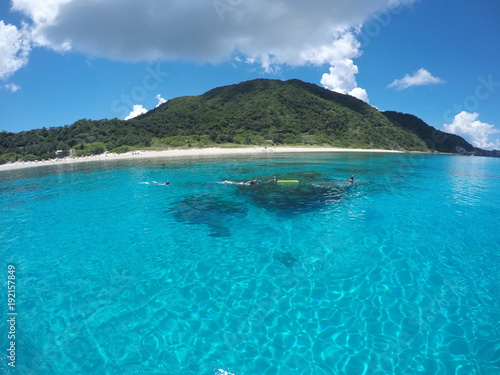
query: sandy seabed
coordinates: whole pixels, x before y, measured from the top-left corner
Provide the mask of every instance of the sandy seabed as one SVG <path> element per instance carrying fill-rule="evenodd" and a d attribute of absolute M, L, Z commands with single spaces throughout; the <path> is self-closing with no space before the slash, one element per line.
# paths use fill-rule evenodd
<path fill-rule="evenodd" d="M 331 148 L 286 147 L 252 147 L 250 148 L 210 148 L 154 151 L 137 151 L 120 154 L 108 153 L 86 157 L 72 158 L 68 157 L 64 158 L 33 162 L 17 162 L 0 165 L 0 171 L 6 171 L 27 168 L 65 164 L 104 161 L 123 160 L 157 158 L 172 158 L 202 156 L 246 155 L 268 153 L 299 153 L 322 152 L 373 152 L 398 153 L 401 151 L 372 149 L 353 149 Z"/>

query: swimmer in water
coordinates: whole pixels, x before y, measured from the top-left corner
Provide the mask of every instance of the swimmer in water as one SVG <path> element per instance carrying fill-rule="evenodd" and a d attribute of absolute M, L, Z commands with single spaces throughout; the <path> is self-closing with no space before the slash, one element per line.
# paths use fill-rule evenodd
<path fill-rule="evenodd" d="M 357 181 L 355 181 L 353 176 L 350 176 L 348 180 L 349 181 L 347 182 L 352 184 L 356 182 Z"/>
<path fill-rule="evenodd" d="M 227 180 L 222 183 L 228 184 L 241 185 L 253 185 L 258 183 L 258 180 L 254 180 L 256 179 L 245 182 L 237 182 L 227 181 Z"/>
<path fill-rule="evenodd" d="M 166 186 L 171 184 L 169 183 L 171 182 L 167 181 L 166 182 L 162 184 L 161 183 L 157 183 L 154 185 L 159 185 Z"/>

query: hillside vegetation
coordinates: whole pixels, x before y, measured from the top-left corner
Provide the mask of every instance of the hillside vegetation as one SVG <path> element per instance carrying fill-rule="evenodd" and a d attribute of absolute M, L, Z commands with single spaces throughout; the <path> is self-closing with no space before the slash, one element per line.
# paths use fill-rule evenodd
<path fill-rule="evenodd" d="M 428 125 L 424 121 L 413 115 L 400 113 L 391 111 L 383 112 L 383 113 L 387 118 L 397 126 L 401 127 L 413 133 L 425 142 L 426 146 L 431 150 L 448 153 L 465 152 L 474 152 L 474 147 L 458 135 L 450 134 L 436 129 Z"/>
<path fill-rule="evenodd" d="M 396 126 L 378 111 L 365 103 L 353 97 L 336 93 L 296 80 L 286 82 L 271 80 L 255 80 L 234 85 L 214 89 L 200 96 L 177 98 L 131 122 L 134 126 L 143 128 L 161 138 L 177 136 L 208 135 L 211 142 L 220 143 L 253 144 L 293 144 L 328 145 L 342 147 L 351 147 L 416 150 L 427 150 L 426 145 L 416 135 Z"/>
<path fill-rule="evenodd" d="M 187 147 L 259 145 L 305 145 L 416 151 L 475 152 L 474 148 L 460 137 L 440 132 L 413 116 L 389 112 L 382 113 L 369 105 L 351 96 L 340 94 L 297 80 L 284 81 L 260 79 L 214 89 L 202 95 L 176 98 L 141 116 L 127 121 L 116 119 L 106 120 L 80 120 L 69 126 L 38 129 L 16 133 L 0 132 L 0 163 L 24 160 L 47 159 L 71 154 L 81 156 L 109 152 L 124 152 L 135 149 L 159 149 Z M 440 143 L 435 141 L 436 135 L 447 140 Z"/>

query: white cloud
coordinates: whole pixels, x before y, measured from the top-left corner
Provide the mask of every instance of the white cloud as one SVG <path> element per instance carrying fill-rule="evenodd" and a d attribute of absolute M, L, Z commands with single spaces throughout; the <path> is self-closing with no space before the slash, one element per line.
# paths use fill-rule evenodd
<path fill-rule="evenodd" d="M 32 23 L 30 27 L 31 34 L 29 39 L 31 44 L 35 46 L 46 46 L 60 52 L 70 50 L 71 48 L 69 41 L 63 41 L 58 45 L 54 45 L 50 40 L 46 38 L 43 32 L 44 28 L 55 23 L 59 14 L 59 11 L 62 6 L 76 0 L 11 0 L 12 10 L 20 12 L 24 14 L 31 19 Z"/>
<path fill-rule="evenodd" d="M 10 24 L 6 24 L 0 19 L 0 80 L 5 79 L 12 75 L 15 72 L 27 64 L 30 47 L 30 42 L 28 36 L 28 31 L 26 27 L 19 29 L 15 26 Z"/>
<path fill-rule="evenodd" d="M 245 60 L 260 64 L 267 72 L 277 72 L 282 64 L 294 66 L 330 64 L 334 70 L 331 79 L 324 78 L 331 81 L 342 79 L 335 73 L 340 69 L 351 68 L 349 75 L 338 88 L 361 96 L 365 96 L 355 82 L 354 75 L 355 65 L 350 66 L 350 60 L 359 55 L 359 48 L 352 33 L 359 30 L 360 26 L 379 13 L 401 5 L 410 4 L 418 0 L 317 0 L 310 2 L 299 0 L 276 1 L 272 0 L 218 0 L 214 1 L 184 0 L 171 0 L 167 3 L 157 0 L 115 0 L 97 1 L 75 0 L 12 0 L 12 7 L 28 16 L 33 22 L 33 39 L 37 45 L 49 47 L 56 50 L 72 49 L 93 56 L 129 61 L 175 60 L 217 63 L 230 60 L 237 53 Z"/>
<path fill-rule="evenodd" d="M 133 118 L 137 117 L 148 112 L 146 108 L 145 108 L 141 105 L 134 105 L 132 110 L 129 114 L 129 115 L 125 117 L 125 120 L 129 120 Z"/>
<path fill-rule="evenodd" d="M 410 87 L 415 86 L 427 85 L 436 84 L 441 84 L 445 82 L 442 79 L 432 76 L 432 74 L 425 69 L 421 68 L 412 75 L 407 74 L 401 79 L 397 79 L 387 86 L 390 87 L 395 87 L 396 89 L 403 90 Z"/>
<path fill-rule="evenodd" d="M 157 98 L 158 102 L 156 106 L 156 108 L 160 106 L 160 105 L 165 103 L 168 101 L 163 98 L 162 98 L 160 94 L 156 95 L 156 100 Z"/>
<path fill-rule="evenodd" d="M 132 110 L 125 118 L 125 120 L 129 120 L 139 116 L 148 112 L 148 110 L 142 105 L 133 105 L 133 109 Z M 158 100 L 157 104 L 155 108 L 157 108 L 162 104 L 167 102 L 168 100 L 164 99 L 159 93 L 155 98 Z"/>
<path fill-rule="evenodd" d="M 369 103 L 369 98 L 366 90 L 358 87 L 355 88 L 348 92 L 348 94 L 357 98 L 367 103 Z"/>
<path fill-rule="evenodd" d="M 494 141 L 490 140 L 490 136 L 500 133 L 500 130 L 495 129 L 494 125 L 483 123 L 478 120 L 479 114 L 477 113 L 470 113 L 463 111 L 461 113 L 457 114 L 451 124 L 444 124 L 443 126 L 446 132 L 459 135 L 470 141 L 475 146 L 484 149 L 500 149 L 500 141 L 498 140 Z"/>
<path fill-rule="evenodd" d="M 368 96 L 366 90 L 358 87 L 355 76 L 358 72 L 358 68 L 354 63 L 352 59 L 356 57 L 360 56 L 359 43 L 356 39 L 353 34 L 348 32 L 344 34 L 339 38 L 333 42 L 329 48 L 324 47 L 316 51 L 308 51 L 308 60 L 312 62 L 316 61 L 320 63 L 327 60 L 331 66 L 328 73 L 322 75 L 321 84 L 326 88 L 337 92 L 354 96 L 368 103 Z"/>
<path fill-rule="evenodd" d="M 352 59 L 360 56 L 359 43 L 352 33 L 345 33 L 331 45 L 331 48 L 321 48 L 320 50 L 312 52 L 309 58 L 312 61 L 316 60 L 320 62 L 327 60 L 331 66 L 328 73 L 322 75 L 321 84 L 326 88 L 337 92 L 354 96 L 368 103 L 368 96 L 366 90 L 358 87 L 355 75 L 358 74 L 358 68 L 354 63 Z"/>
<path fill-rule="evenodd" d="M 12 83 L 8 84 L 6 84 L 2 86 L 1 87 L 6 90 L 11 91 L 9 92 L 14 93 L 20 90 L 22 88 L 19 85 Z"/>
<path fill-rule="evenodd" d="M 34 23 L 38 25 L 42 25 L 54 22 L 59 12 L 60 7 L 65 4 L 70 2 L 73 0 L 12 0 L 12 9 L 23 13 L 31 19 Z"/>
<path fill-rule="evenodd" d="M 53 48 L 59 49 L 68 46 L 91 55 L 123 60 L 190 59 L 201 62 L 216 62 L 228 60 L 236 49 L 248 57 L 255 57 L 261 62 L 267 59 L 273 62 L 297 65 L 304 63 L 303 52 L 311 49 L 316 50 L 329 45 L 340 34 L 365 22 L 376 13 L 414 0 L 317 0 L 313 3 L 296 0 L 280 1 L 263 0 L 223 1 L 227 6 L 221 19 L 214 1 L 184 0 L 172 0 L 167 3 L 156 0 L 118 0 L 96 1 L 74 0 L 12 0 L 13 7 L 27 15 L 34 21 L 40 40 Z"/>

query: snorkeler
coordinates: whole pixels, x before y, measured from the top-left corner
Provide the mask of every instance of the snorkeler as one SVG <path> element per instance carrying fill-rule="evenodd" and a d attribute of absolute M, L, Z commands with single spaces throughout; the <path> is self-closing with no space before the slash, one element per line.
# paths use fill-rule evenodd
<path fill-rule="evenodd" d="M 246 182 L 235 182 L 226 180 L 221 183 L 223 183 L 227 184 L 242 185 L 247 185 L 263 184 L 267 184 L 273 182 L 277 182 L 280 180 L 275 176 L 273 176 L 273 178 L 269 180 L 266 181 L 254 179 Z"/>
<path fill-rule="evenodd" d="M 227 181 L 227 180 L 222 183 L 228 184 L 241 185 L 253 185 L 258 183 L 259 181 L 254 179 L 246 182 L 237 182 Z"/>

